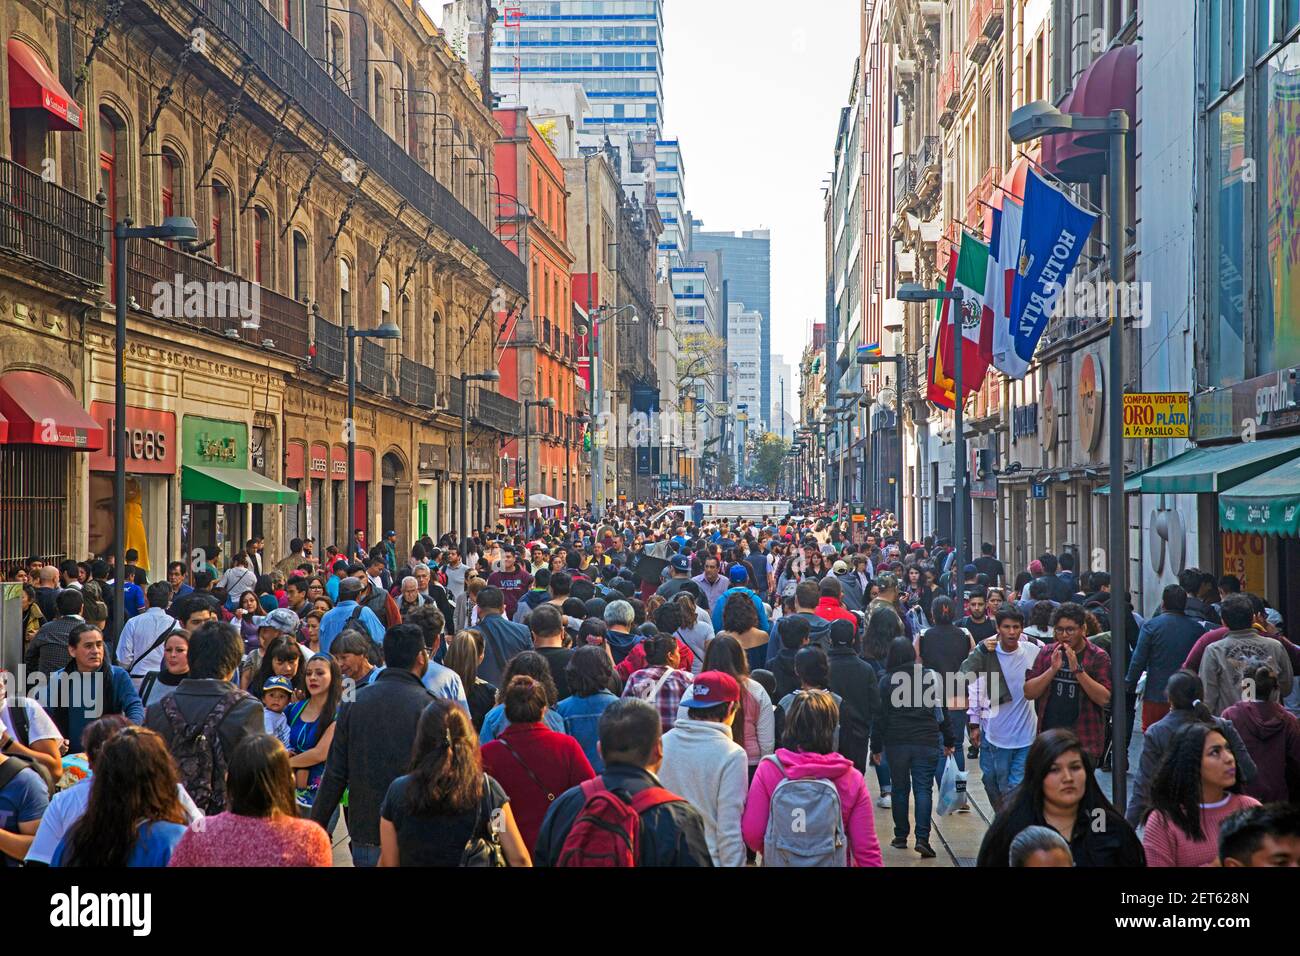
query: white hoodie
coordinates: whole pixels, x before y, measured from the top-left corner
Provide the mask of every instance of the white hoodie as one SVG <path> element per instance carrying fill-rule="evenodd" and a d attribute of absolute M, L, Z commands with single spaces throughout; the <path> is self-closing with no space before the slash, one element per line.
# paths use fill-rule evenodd
<path fill-rule="evenodd" d="M 679 720 L 663 738 L 663 760 L 658 775 L 664 787 L 686 799 L 703 816 L 707 844 L 715 867 L 739 867 L 745 864 L 745 850 L 741 828 L 741 819 L 748 787 L 748 763 L 744 749 L 732 739 L 730 724 L 686 718 Z"/>

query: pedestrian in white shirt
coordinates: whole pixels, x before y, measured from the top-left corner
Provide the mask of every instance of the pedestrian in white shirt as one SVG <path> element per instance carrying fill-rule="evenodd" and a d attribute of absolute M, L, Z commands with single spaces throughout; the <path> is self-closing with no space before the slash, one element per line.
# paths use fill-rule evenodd
<path fill-rule="evenodd" d="M 663 736 L 663 761 L 658 774 L 663 786 L 686 799 L 703 816 L 707 846 L 714 866 L 739 867 L 744 865 L 746 856 L 741 830 L 741 820 L 748 787 L 748 765 L 745 750 L 733 740 L 731 727 L 739 708 L 740 686 L 732 676 L 720 671 L 707 671 L 698 675 L 681 703 L 690 716 L 677 720 L 673 728 Z"/>
<path fill-rule="evenodd" d="M 126 670 L 138 690 L 145 676 L 150 672 L 162 670 L 166 637 L 180 625 L 167 610 L 171 600 L 171 585 L 164 580 L 150 584 L 146 591 L 146 610 L 126 622 L 119 637 L 116 651 L 117 663 Z"/>
<path fill-rule="evenodd" d="M 231 606 L 236 607 L 242 594 L 255 588 L 257 576 L 250 566 L 250 560 L 247 552 L 241 551 L 235 554 L 231 564 L 216 583 L 214 588 L 223 589 Z"/>

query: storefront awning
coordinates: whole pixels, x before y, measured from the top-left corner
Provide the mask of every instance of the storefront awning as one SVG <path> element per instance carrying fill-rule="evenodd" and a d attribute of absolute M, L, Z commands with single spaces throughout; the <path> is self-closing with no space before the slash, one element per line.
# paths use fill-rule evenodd
<path fill-rule="evenodd" d="M 1129 115 L 1131 128 L 1137 128 L 1137 73 L 1138 49 L 1135 44 L 1117 46 L 1097 58 L 1077 79 L 1073 89 L 1057 107 L 1063 112 L 1093 117 L 1104 117 L 1113 109 L 1125 109 Z M 1065 181 L 1082 182 L 1105 171 L 1107 159 L 1106 152 L 1082 145 L 1078 141 L 1084 134 L 1069 133 L 1043 137 L 1042 166 Z"/>
<path fill-rule="evenodd" d="M 1220 530 L 1231 532 L 1273 534 L 1289 537 L 1300 537 L 1300 456 L 1244 482 L 1219 498 Z"/>
<path fill-rule="evenodd" d="M 0 415 L 0 445 L 8 442 L 8 420 L 2 415 Z"/>
<path fill-rule="evenodd" d="M 56 131 L 80 131 L 82 127 L 82 110 L 35 51 L 21 40 L 11 39 L 7 43 L 10 109 L 33 108 L 43 110 L 47 115 L 50 129 Z"/>
<path fill-rule="evenodd" d="M 246 468 L 183 465 L 182 470 L 182 500 L 196 502 L 272 504 L 297 504 L 298 493 Z"/>
<path fill-rule="evenodd" d="M 80 404 L 66 385 L 52 377 L 36 371 L 20 370 L 0 375 L 0 418 L 7 419 L 7 442 L 69 448 L 81 451 L 98 451 L 105 445 L 105 431 Z"/>
<path fill-rule="evenodd" d="M 1142 492 L 1142 476 L 1152 469 L 1145 469 L 1127 476 L 1123 481 L 1124 494 L 1136 494 Z M 1094 495 L 1109 495 L 1110 491 L 1109 483 L 1094 490 Z"/>
<path fill-rule="evenodd" d="M 1144 494 L 1216 494 L 1233 488 L 1283 463 L 1300 456 L 1300 435 L 1214 447 L 1200 447 L 1188 451 L 1143 473 L 1141 489 Z"/>

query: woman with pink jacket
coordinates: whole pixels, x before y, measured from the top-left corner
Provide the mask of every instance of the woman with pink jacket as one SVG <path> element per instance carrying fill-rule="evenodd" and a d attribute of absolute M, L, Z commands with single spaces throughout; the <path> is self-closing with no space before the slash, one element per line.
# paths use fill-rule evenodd
<path fill-rule="evenodd" d="M 884 864 L 875 831 L 872 800 L 863 777 L 850 760 L 835 752 L 832 745 L 839 722 L 838 708 L 831 694 L 823 690 L 798 691 L 786 717 L 782 748 L 760 762 L 749 789 L 742 818 L 742 834 L 748 848 L 764 854 L 764 865 L 843 865 L 878 868 Z M 837 792 L 842 818 L 842 835 L 847 846 L 830 845 L 824 833 L 817 833 L 826 822 L 816 818 L 815 811 L 796 807 L 784 810 L 780 796 L 773 814 L 773 797 L 782 782 L 811 780 L 829 781 Z M 807 812 L 799 826 L 785 816 Z M 822 799 L 805 800 L 809 806 L 826 804 Z"/>

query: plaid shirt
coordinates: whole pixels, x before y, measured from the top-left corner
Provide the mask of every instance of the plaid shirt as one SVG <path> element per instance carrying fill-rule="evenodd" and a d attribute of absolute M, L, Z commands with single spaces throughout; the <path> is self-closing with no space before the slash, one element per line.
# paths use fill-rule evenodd
<path fill-rule="evenodd" d="M 665 665 L 653 665 L 634 672 L 629 679 L 621 697 L 643 699 L 655 706 L 659 711 L 663 732 L 671 731 L 677 719 L 680 701 L 693 681 L 692 673 L 682 670 L 672 670 L 659 688 L 657 695 L 653 696 L 655 685 L 669 668 Z"/>
<path fill-rule="evenodd" d="M 1094 763 L 1100 759 L 1105 743 L 1106 717 L 1103 708 L 1094 703 L 1079 686 L 1078 716 L 1073 730 Z M 1085 641 L 1085 646 L 1079 661 L 1082 670 L 1091 678 L 1109 691 L 1112 687 L 1110 658 L 1106 652 L 1090 641 Z M 1051 655 L 1057 644 L 1050 640 L 1041 649 L 1026 677 L 1027 680 L 1040 676 L 1051 668 Z M 1048 689 L 1036 702 L 1040 731 L 1052 690 L 1050 684 Z"/>

